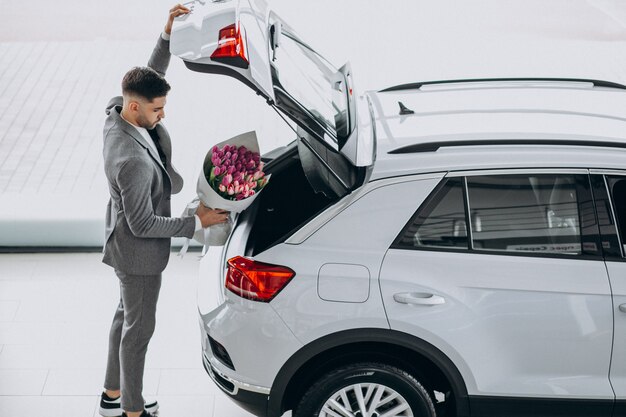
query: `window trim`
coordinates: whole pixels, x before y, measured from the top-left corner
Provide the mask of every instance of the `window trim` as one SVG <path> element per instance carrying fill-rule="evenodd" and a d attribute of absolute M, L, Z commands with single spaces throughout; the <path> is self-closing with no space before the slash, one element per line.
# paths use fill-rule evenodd
<path fill-rule="evenodd" d="M 467 229 L 468 242 L 468 246 L 467 250 L 472 251 L 474 250 L 472 221 L 470 213 L 471 213 L 469 202 L 469 197 L 467 176 L 463 176 L 463 195 L 465 214 Z"/>
<path fill-rule="evenodd" d="M 624 251 L 622 239 L 620 232 L 618 221 L 615 210 L 613 196 L 609 187 L 607 179 L 607 175 L 603 174 L 602 177 L 605 188 L 608 198 L 612 216 L 614 221 L 614 225 L 615 233 L 617 237 L 621 255 L 621 257 L 623 260 L 625 256 Z M 624 179 L 626 180 L 626 175 L 624 175 Z"/>
<path fill-rule="evenodd" d="M 607 261 L 616 262 L 626 262 L 626 254 L 624 249 L 623 242 L 620 232 L 614 205 L 613 196 L 608 184 L 607 176 L 614 176 L 623 177 L 626 181 L 626 172 L 618 170 L 590 170 L 590 175 L 601 176 L 605 191 L 608 198 L 610 209 L 610 213 L 613 219 L 613 229 L 618 241 L 621 256 L 619 257 L 609 253 L 604 255 L 604 259 Z M 594 204 L 597 214 L 597 205 L 595 202 L 595 194 L 594 196 Z"/>
<path fill-rule="evenodd" d="M 543 175 L 583 175 L 587 178 L 591 200 L 594 210 L 597 235 L 600 236 L 597 215 L 597 210 L 595 202 L 589 169 L 578 168 L 568 169 L 557 168 L 553 169 L 544 169 L 520 168 L 522 169 L 499 169 L 493 170 L 489 169 L 479 170 L 452 171 L 442 178 L 438 184 L 412 215 L 396 237 L 389 249 L 459 253 L 498 256 L 506 256 L 563 259 L 586 261 L 592 260 L 597 261 L 604 261 L 601 245 L 597 255 L 585 254 L 569 255 L 557 253 L 511 252 L 496 250 L 482 250 L 473 248 L 473 234 L 469 208 L 469 195 L 467 187 L 467 177 L 472 176 L 499 175 L 522 175 L 526 174 Z M 468 247 L 462 249 L 458 248 L 432 247 L 406 247 L 399 244 L 406 229 L 426 205 L 430 204 L 449 179 L 463 177 L 464 189 L 464 204 L 468 241 Z M 580 231 L 581 245 L 583 241 L 583 229 L 581 224 Z M 577 207 L 580 217 L 580 203 L 577 201 Z M 621 172 L 626 178 L 626 173 Z M 626 262 L 626 257 L 621 260 Z"/>
<path fill-rule="evenodd" d="M 496 169 L 490 169 L 477 170 L 473 170 L 453 171 L 449 172 L 446 178 L 457 177 L 463 176 L 464 177 L 491 175 L 516 175 L 533 174 L 537 175 L 550 174 L 585 175 L 589 175 L 589 170 L 581 168 L 564 169 L 562 168 L 539 168 L 535 169 L 531 168 L 522 168 L 518 169 L 514 168 Z"/>

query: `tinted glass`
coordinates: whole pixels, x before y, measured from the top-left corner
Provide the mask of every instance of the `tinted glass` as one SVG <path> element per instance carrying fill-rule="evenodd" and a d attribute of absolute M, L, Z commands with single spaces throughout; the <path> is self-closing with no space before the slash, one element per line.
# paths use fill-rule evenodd
<path fill-rule="evenodd" d="M 287 32 L 283 32 L 280 45 L 276 51 L 276 58 L 273 62 L 274 68 L 274 85 L 278 89 L 277 100 L 289 102 L 279 103 L 301 122 L 302 126 L 321 136 L 330 143 L 338 143 L 337 137 L 343 137 L 347 135 L 347 94 L 343 75 L 323 58 L 291 34 Z M 310 124 L 310 118 L 314 119 L 319 123 L 320 129 Z"/>
<path fill-rule="evenodd" d="M 624 240 L 626 236 L 626 177 L 610 176 L 606 176 L 606 183 L 610 191 L 614 214 L 616 219 L 617 227 L 622 245 L 625 251 Z"/>
<path fill-rule="evenodd" d="M 582 253 L 581 222 L 577 182 L 582 180 L 575 175 L 495 175 L 493 176 L 468 177 L 468 193 L 473 243 L 473 248 L 477 250 L 577 255 Z M 593 216 L 593 206 L 586 202 Z M 593 217 L 589 220 L 595 224 Z"/>
<path fill-rule="evenodd" d="M 617 233 L 617 226 L 614 219 L 611 203 L 607 189 L 607 183 L 604 176 L 600 175 L 592 175 L 591 180 L 592 184 L 596 210 L 597 210 L 598 223 L 601 236 L 601 245 L 605 256 L 611 258 L 621 258 L 622 254 Z"/>
<path fill-rule="evenodd" d="M 441 248 L 468 248 L 465 209 L 463 193 L 463 179 L 456 178 L 447 181 L 424 204 L 405 228 L 396 243 L 395 247 L 406 248 L 422 248 L 426 247 Z"/>

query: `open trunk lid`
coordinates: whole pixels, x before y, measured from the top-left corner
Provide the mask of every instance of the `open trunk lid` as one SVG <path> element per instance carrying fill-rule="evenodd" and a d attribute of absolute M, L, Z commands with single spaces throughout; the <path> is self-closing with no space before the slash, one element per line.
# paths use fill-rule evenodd
<path fill-rule="evenodd" d="M 173 26 L 170 47 L 172 54 L 180 57 L 189 69 L 199 72 L 221 74 L 238 79 L 266 99 L 269 104 L 297 125 L 298 150 L 303 168 L 309 182 L 316 192 L 321 192 L 330 198 L 341 197 L 362 185 L 375 159 L 375 138 L 370 114 L 371 110 L 366 97 L 358 97 L 353 85 L 351 69 L 349 63 L 338 69 L 298 37 L 295 31 L 272 11 L 265 0 L 196 0 L 185 4 L 193 10 L 190 14 L 177 18 Z"/>

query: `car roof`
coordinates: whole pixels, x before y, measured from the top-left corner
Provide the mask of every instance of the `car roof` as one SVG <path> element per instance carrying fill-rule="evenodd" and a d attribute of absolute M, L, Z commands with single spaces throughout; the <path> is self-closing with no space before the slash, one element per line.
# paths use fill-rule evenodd
<path fill-rule="evenodd" d="M 368 93 L 374 113 L 377 145 L 377 154 L 372 179 L 415 173 L 514 167 L 626 169 L 626 87 L 583 80 L 527 80 L 472 80 L 403 86 L 399 88 Z M 411 145 L 433 144 L 419 152 L 411 151 Z M 466 146 L 448 146 L 463 140 Z M 399 114 L 402 106 L 406 112 L 414 112 L 406 115 Z"/>

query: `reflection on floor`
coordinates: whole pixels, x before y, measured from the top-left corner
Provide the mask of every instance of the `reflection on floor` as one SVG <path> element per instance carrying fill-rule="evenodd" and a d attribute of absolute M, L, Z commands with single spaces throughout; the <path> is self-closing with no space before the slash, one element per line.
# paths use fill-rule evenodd
<path fill-rule="evenodd" d="M 119 298 L 119 286 L 111 268 L 101 263 L 101 255 L 96 253 L 76 253 L 72 254 L 0 254 L 0 417 L 14 417 L 36 415 L 72 417 L 97 416 L 98 396 L 102 388 L 107 347 L 108 330 Z M 169 265 L 164 274 L 157 315 L 157 327 L 148 351 L 144 381 L 144 396 L 157 397 L 161 406 L 160 416 L 239 417 L 252 416 L 232 403 L 212 382 L 202 367 L 196 305 L 197 253 L 189 253 L 183 260 L 172 254 Z"/>

